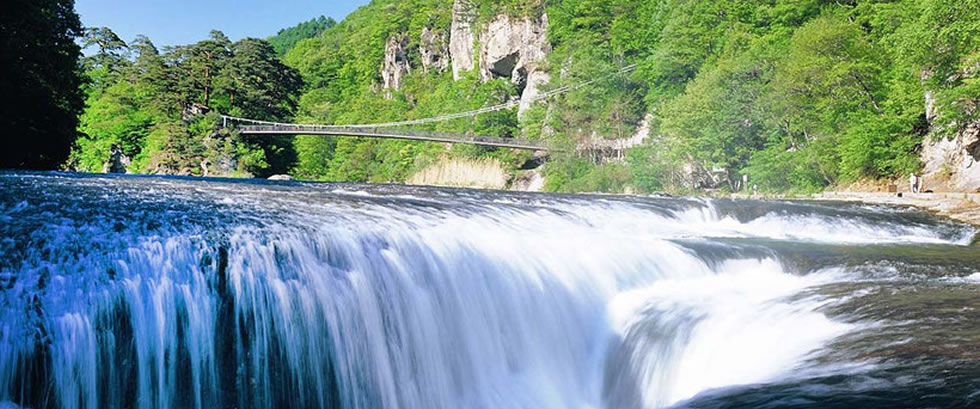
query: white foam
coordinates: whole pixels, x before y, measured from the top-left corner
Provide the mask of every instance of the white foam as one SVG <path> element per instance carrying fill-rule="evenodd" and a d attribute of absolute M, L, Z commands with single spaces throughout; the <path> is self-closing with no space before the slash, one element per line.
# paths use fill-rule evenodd
<path fill-rule="evenodd" d="M 616 331 L 632 351 L 630 372 L 642 381 L 643 402 L 646 407 L 665 407 L 692 397 L 709 389 L 735 385 L 759 383 L 784 376 L 803 362 L 807 356 L 849 330 L 854 326 L 833 321 L 818 311 L 823 303 L 818 299 L 790 300 L 804 289 L 836 279 L 829 274 L 800 277 L 784 274 L 779 263 L 772 260 L 742 260 L 723 263 L 716 274 L 661 280 L 648 287 L 623 293 L 614 298 L 610 307 L 611 320 Z M 674 329 L 671 334 L 645 333 L 651 319 L 659 320 L 656 327 Z"/>
<path fill-rule="evenodd" d="M 639 384 L 639 399 L 645 407 L 664 407 L 713 388 L 778 379 L 805 364 L 810 355 L 854 327 L 828 319 L 820 310 L 826 300 L 806 295 L 811 288 L 846 278 L 831 272 L 800 277 L 789 274 L 775 259 L 734 259 L 714 265 L 673 240 L 725 237 L 750 237 L 850 243 L 943 242 L 937 233 L 913 226 L 877 226 L 853 220 L 832 221 L 816 216 L 765 215 L 747 223 L 720 215 L 712 201 L 684 202 L 669 210 L 598 198 L 592 200 L 547 198 L 494 204 L 476 199 L 447 198 L 455 206 L 398 205 L 397 198 L 351 188 L 277 195 L 264 189 L 235 185 L 206 203 L 227 205 L 232 221 L 214 227 L 226 253 L 216 251 L 211 235 L 179 230 L 162 217 L 159 237 L 117 232 L 110 220 L 80 220 L 54 213 L 39 233 L 53 255 L 19 271 L 17 288 L 0 294 L 4 307 L 0 346 L 0 400 L 7 400 L 16 360 L 29 349 L 30 339 L 11 327 L 29 325 L 23 314 L 37 294 L 52 334 L 53 388 L 58 397 L 86 409 L 99 407 L 97 369 L 103 364 L 93 324 L 118 310 L 132 330 L 126 342 L 133 347 L 138 408 L 168 407 L 192 400 L 195 408 L 217 406 L 219 337 L 246 351 L 231 376 L 248 375 L 242 394 L 260 402 L 287 391 L 297 406 L 326 407 L 335 381 L 344 407 L 565 409 L 603 407 L 604 391 L 625 385 L 605 380 L 615 374 Z M 259 227 L 236 219 L 236 210 L 250 216 L 253 207 L 273 213 Z M 235 329 L 219 334 L 218 313 L 231 301 Z M 43 292 L 32 291 L 42 270 L 55 272 Z M 220 254 L 227 254 L 227 270 L 220 280 L 216 271 Z M 289 391 L 277 390 L 284 373 L 297 384 Z M 219 295 L 218 281 L 228 282 L 226 300 Z M 205 190 L 191 194 L 193 200 L 210 200 Z M 622 353 L 630 359 L 611 365 L 610 357 Z M 433 197 L 411 199 L 443 204 Z M 171 190 L 187 182 L 167 182 Z"/>

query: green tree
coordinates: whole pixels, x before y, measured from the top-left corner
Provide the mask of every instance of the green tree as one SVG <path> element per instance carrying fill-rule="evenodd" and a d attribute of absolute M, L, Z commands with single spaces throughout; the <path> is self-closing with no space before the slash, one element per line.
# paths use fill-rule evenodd
<path fill-rule="evenodd" d="M 150 110 L 145 109 L 146 95 L 142 95 L 138 89 L 139 85 L 120 80 L 101 93 L 91 95 L 86 103 L 88 107 L 81 116 L 79 130 L 83 135 L 77 141 L 78 145 L 73 154 L 73 165 L 80 170 L 92 172 L 102 172 L 103 163 L 110 158 L 113 149 L 117 149 L 130 158 L 136 157 L 143 149 L 147 137 L 154 123 L 157 119 Z"/>
<path fill-rule="evenodd" d="M 975 109 L 980 102 L 980 82 L 977 68 L 980 63 L 980 0 L 925 0 L 912 3 L 911 7 L 917 18 L 904 26 L 899 42 L 903 57 L 918 66 L 929 90 L 935 92 L 938 111 L 937 122 L 942 133 L 960 131 L 980 119 L 980 109 Z"/>
<path fill-rule="evenodd" d="M 224 67 L 231 54 L 231 42 L 223 33 L 217 30 L 211 30 L 210 38 L 192 45 L 175 47 L 171 52 L 167 53 L 169 65 L 176 70 L 176 82 L 175 87 L 183 106 L 188 106 L 194 103 L 198 103 L 208 107 L 212 107 L 212 99 L 216 78 Z"/>
<path fill-rule="evenodd" d="M 84 59 L 84 64 L 87 70 L 98 68 L 104 68 L 110 71 L 116 71 L 118 67 L 125 59 L 128 46 L 125 41 L 119 38 L 117 34 L 107 27 L 93 27 L 85 29 L 82 47 L 85 49 L 92 47 L 98 48 L 94 54 Z"/>
<path fill-rule="evenodd" d="M 141 96 L 141 109 L 160 117 L 177 115 L 183 107 L 181 103 L 183 99 L 177 94 L 177 83 L 176 70 L 167 64 L 167 57 L 163 56 L 148 37 L 139 34 L 130 44 L 130 48 L 135 54 L 133 63 L 127 74 L 126 81 L 133 83 L 136 87 L 134 91 Z"/>
<path fill-rule="evenodd" d="M 830 134 L 840 130 L 834 125 L 842 123 L 848 113 L 856 109 L 873 109 L 877 114 L 882 114 L 879 78 L 881 63 L 870 44 L 864 39 L 860 27 L 830 15 L 826 15 L 809 22 L 798 30 L 793 36 L 788 56 L 779 69 L 775 79 L 776 105 L 780 115 L 789 118 L 795 124 L 792 130 L 813 137 L 823 134 Z"/>
<path fill-rule="evenodd" d="M 321 16 L 320 17 L 304 22 L 292 27 L 280 30 L 276 35 L 271 37 L 267 40 L 275 50 L 277 55 L 282 56 L 292 49 L 299 42 L 306 39 L 314 38 L 326 30 L 331 28 L 338 23 L 332 18 Z"/>
<path fill-rule="evenodd" d="M 86 28 L 82 44 L 83 50 L 95 47 L 94 54 L 82 58 L 82 65 L 85 70 L 85 75 L 89 81 L 85 88 L 87 96 L 99 95 L 114 84 L 119 81 L 123 71 L 127 70 L 130 63 L 128 59 L 128 45 L 118 37 L 116 33 L 106 27 Z"/>
<path fill-rule="evenodd" d="M 0 168 L 54 169 L 63 165 L 75 140 L 79 114 L 83 108 L 82 78 L 79 64 L 80 48 L 75 41 L 83 31 L 72 0 L 12 0 L 5 3 L 0 18 L 0 53 L 4 61 L 0 66 L 0 93 L 7 101 L 0 105 L 0 127 L 6 135 L 16 141 L 13 146 L 2 150 L 0 154 Z"/>
<path fill-rule="evenodd" d="M 100 171 L 113 154 L 120 154 L 133 160 L 127 170 L 133 172 L 170 173 L 199 175 L 258 176 L 287 172 L 296 160 L 291 137 L 245 137 L 220 128 L 219 112 L 270 120 L 287 120 L 292 115 L 302 83 L 297 71 L 281 63 L 268 43 L 263 40 L 246 39 L 233 44 L 220 32 L 214 31 L 209 39 L 192 45 L 174 47 L 161 54 L 148 38 L 139 35 L 132 43 L 130 60 L 122 59 L 113 75 L 107 77 L 105 67 L 94 68 L 88 72 L 94 86 L 87 87 L 88 99 L 79 129 L 83 134 L 72 154 L 72 164 L 80 170 Z"/>
<path fill-rule="evenodd" d="M 234 43 L 231 47 L 232 55 L 225 63 L 219 79 L 216 83 L 217 91 L 228 98 L 228 113 L 237 116 L 270 121 L 283 121 L 289 119 L 297 107 L 298 95 L 303 84 L 301 76 L 297 70 L 282 63 L 269 43 L 264 40 L 247 38 Z M 245 141 L 265 151 L 264 159 L 269 167 L 256 172 L 260 177 L 275 173 L 287 173 L 296 161 L 296 154 L 291 137 L 274 136 L 244 138 Z"/>
<path fill-rule="evenodd" d="M 220 78 L 217 82 L 219 92 L 229 97 L 230 113 L 250 118 L 273 121 L 286 119 L 297 108 L 298 94 L 303 84 L 301 76 L 297 70 L 282 63 L 269 43 L 261 39 L 247 38 L 232 44 L 231 49 L 231 56 L 222 63 L 223 69 L 219 74 Z"/>
<path fill-rule="evenodd" d="M 655 15 L 653 23 L 661 27 L 658 46 L 649 51 L 647 57 L 640 66 L 640 72 L 652 86 L 654 90 L 648 97 L 653 103 L 663 98 L 672 96 L 681 92 L 685 83 L 695 77 L 702 64 L 716 51 L 719 33 L 725 25 L 724 14 L 717 12 L 718 2 L 706 2 L 691 0 L 669 0 L 665 6 L 664 15 Z"/>

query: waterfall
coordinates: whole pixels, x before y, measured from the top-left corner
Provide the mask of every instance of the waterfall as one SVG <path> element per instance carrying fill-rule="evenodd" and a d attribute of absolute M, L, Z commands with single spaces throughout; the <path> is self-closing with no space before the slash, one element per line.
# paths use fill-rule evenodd
<path fill-rule="evenodd" d="M 971 232 L 939 229 L 902 220 L 886 224 L 873 219 L 875 211 L 858 211 L 839 220 L 816 211 L 768 211 L 749 219 L 728 202 L 674 199 L 636 201 L 538 196 L 468 197 L 469 193 L 373 192 L 369 189 L 328 190 L 319 186 L 201 185 L 179 180 L 121 179 L 110 184 L 34 176 L 6 177 L 0 201 L 0 288 L 0 407 L 63 408 L 460 408 L 659 408 L 676 404 L 711 389 L 771 381 L 814 363 L 812 358 L 828 344 L 862 325 L 830 318 L 823 309 L 834 301 L 810 289 L 850 279 L 843 270 L 797 271 L 774 250 L 752 249 L 723 240 L 734 238 L 870 243 L 885 241 L 937 243 L 966 241 Z M 48 188 L 43 199 L 26 193 Z"/>

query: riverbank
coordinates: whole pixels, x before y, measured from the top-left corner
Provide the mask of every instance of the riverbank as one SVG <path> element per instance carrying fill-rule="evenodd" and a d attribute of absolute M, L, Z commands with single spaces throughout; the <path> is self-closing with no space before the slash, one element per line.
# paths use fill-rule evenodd
<path fill-rule="evenodd" d="M 917 207 L 941 216 L 980 227 L 980 193 L 913 193 L 903 192 L 900 197 L 898 193 L 846 191 L 831 191 L 809 195 L 754 195 L 734 194 L 731 198 L 740 199 L 810 200 L 825 200 L 863 202 L 867 203 Z"/>
<path fill-rule="evenodd" d="M 862 192 L 825 192 L 812 195 L 811 198 L 815 200 L 831 200 L 850 201 L 918 207 L 939 215 L 980 227 L 980 193 L 904 193 L 900 195 L 896 193 Z"/>

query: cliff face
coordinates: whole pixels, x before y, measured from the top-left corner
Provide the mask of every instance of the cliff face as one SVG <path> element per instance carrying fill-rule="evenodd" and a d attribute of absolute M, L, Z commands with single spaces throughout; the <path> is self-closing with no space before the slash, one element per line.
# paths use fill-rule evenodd
<path fill-rule="evenodd" d="M 548 21 L 547 14 L 537 18 L 525 17 L 519 18 L 502 15 L 498 16 L 476 32 L 476 13 L 470 0 L 455 0 L 448 42 L 436 29 L 426 27 L 419 35 L 418 53 L 421 67 L 413 67 L 408 55 L 411 33 L 400 33 L 390 37 L 386 44 L 384 64 L 381 69 L 382 84 L 387 96 L 391 97 L 391 90 L 398 90 L 403 77 L 409 74 L 413 68 L 421 68 L 427 72 L 431 70 L 442 71 L 451 66 L 454 79 L 459 80 L 464 73 L 478 69 L 480 78 L 484 81 L 502 78 L 512 81 L 520 92 L 521 102 L 518 113 L 519 117 L 528 109 L 542 87 L 550 81 L 546 59 L 553 49 L 547 37 Z"/>
<path fill-rule="evenodd" d="M 548 23 L 547 14 L 537 19 L 526 17 L 517 19 L 502 15 L 491 21 L 480 37 L 480 75 L 485 80 L 496 78 L 509 78 L 521 91 L 521 103 L 518 114 L 520 117 L 530 106 L 531 100 L 538 95 L 540 87 L 551 80 L 545 69 L 546 58 L 552 49 L 547 37 Z"/>
<path fill-rule="evenodd" d="M 402 78 L 411 72 L 411 66 L 407 54 L 407 49 L 409 41 L 409 37 L 403 34 L 390 37 L 386 44 L 385 51 L 385 57 L 381 73 L 382 83 L 383 87 L 386 91 L 386 96 L 391 98 L 391 90 L 399 90 Z"/>
<path fill-rule="evenodd" d="M 474 4 L 467 0 L 455 0 L 453 8 L 449 47 L 451 58 L 452 69 L 454 80 L 459 80 L 462 73 L 473 70 L 475 66 L 474 42 L 476 38 L 473 32 L 473 25 L 475 22 L 476 16 Z"/>
<path fill-rule="evenodd" d="M 529 18 L 514 19 L 507 16 L 500 16 L 490 22 L 487 28 L 481 35 L 480 63 L 481 75 L 483 79 L 500 78 L 510 78 L 516 82 L 526 80 L 528 73 L 542 65 L 551 48 L 547 38 L 548 21 L 546 15 L 536 21 Z"/>
<path fill-rule="evenodd" d="M 442 72 L 449 66 L 449 52 L 447 46 L 447 41 L 444 34 L 428 27 L 425 27 L 422 32 L 420 38 L 419 52 L 421 57 L 421 63 L 425 72 L 433 71 Z"/>
<path fill-rule="evenodd" d="M 980 123 L 975 123 L 951 138 L 940 137 L 936 139 L 928 139 L 923 142 L 922 157 L 926 181 L 935 184 L 944 184 L 954 190 L 971 192 L 980 191 Z"/>
<path fill-rule="evenodd" d="M 973 192 L 980 191 L 980 122 L 976 122 L 950 137 L 927 138 L 923 143 L 921 158 L 924 165 L 923 173 L 926 179 L 927 185 L 936 186 L 944 185 L 953 190 Z M 940 113 L 937 108 L 933 92 L 926 92 L 925 98 L 927 119 L 932 123 Z"/>
<path fill-rule="evenodd" d="M 386 93 L 386 97 L 390 98 L 392 90 L 399 91 L 403 77 L 411 73 L 413 68 L 411 60 L 409 56 L 410 51 L 414 51 L 409 34 L 401 33 L 390 37 L 386 43 L 384 60 L 381 71 L 382 86 Z M 426 72 L 432 71 L 443 72 L 449 65 L 449 54 L 446 44 L 445 35 L 429 27 L 425 27 L 420 34 L 417 48 L 420 67 Z"/>

